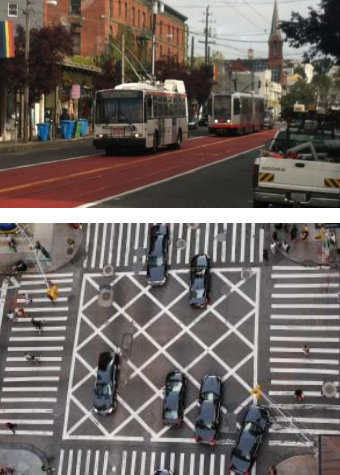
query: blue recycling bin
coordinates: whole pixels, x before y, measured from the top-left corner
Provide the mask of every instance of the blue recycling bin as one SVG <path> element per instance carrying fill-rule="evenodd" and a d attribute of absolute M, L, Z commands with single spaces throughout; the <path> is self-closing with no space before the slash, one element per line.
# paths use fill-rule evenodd
<path fill-rule="evenodd" d="M 49 138 L 50 124 L 46 123 L 38 123 L 37 125 L 36 123 L 38 130 L 38 140 L 43 141 L 47 141 Z"/>
<path fill-rule="evenodd" d="M 79 122 L 81 122 L 81 136 L 84 137 L 87 135 L 88 125 L 88 120 L 86 119 L 81 118 L 80 120 L 79 118 Z"/>
<path fill-rule="evenodd" d="M 72 139 L 75 129 L 75 121 L 67 120 L 62 120 L 60 121 L 61 127 L 61 134 L 63 138 L 68 139 Z"/>

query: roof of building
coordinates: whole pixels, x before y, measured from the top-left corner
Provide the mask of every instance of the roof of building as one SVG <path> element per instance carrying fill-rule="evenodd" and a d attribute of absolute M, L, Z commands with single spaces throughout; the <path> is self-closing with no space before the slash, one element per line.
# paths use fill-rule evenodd
<path fill-rule="evenodd" d="M 165 4 L 164 5 L 164 12 L 179 19 L 179 20 L 183 22 L 187 21 L 188 18 L 176 10 L 169 6 Z"/>
<path fill-rule="evenodd" d="M 272 19 L 271 30 L 269 38 L 269 42 L 275 40 L 282 41 L 281 31 L 279 25 L 279 21 L 278 10 L 276 0 L 275 1 L 273 15 Z"/>

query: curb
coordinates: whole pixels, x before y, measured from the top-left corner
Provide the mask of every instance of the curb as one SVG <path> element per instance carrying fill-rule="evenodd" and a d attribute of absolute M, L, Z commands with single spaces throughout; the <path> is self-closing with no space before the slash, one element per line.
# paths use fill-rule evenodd
<path fill-rule="evenodd" d="M 62 146 L 70 145 L 71 143 L 76 142 L 85 143 L 91 140 L 92 141 L 94 137 L 93 135 L 89 136 L 77 138 L 74 138 L 70 140 L 66 139 L 56 139 L 50 140 L 43 142 L 36 140 L 25 143 L 20 142 L 14 143 L 5 143 L 7 142 L 0 143 L 0 154 L 7 152 L 13 152 L 25 150 L 26 151 L 40 148 L 40 149 L 57 147 Z"/>

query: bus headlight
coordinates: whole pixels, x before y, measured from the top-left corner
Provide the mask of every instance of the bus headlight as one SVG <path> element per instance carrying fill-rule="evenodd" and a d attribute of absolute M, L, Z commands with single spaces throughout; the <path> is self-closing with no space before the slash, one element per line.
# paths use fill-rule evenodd
<path fill-rule="evenodd" d="M 215 123 L 217 124 L 218 123 L 218 119 L 215 119 L 214 122 Z"/>
<path fill-rule="evenodd" d="M 142 137 L 142 134 L 138 133 L 136 133 L 132 135 L 134 136 L 132 137 L 137 138 Z"/>
<path fill-rule="evenodd" d="M 103 134 L 96 134 L 97 139 L 98 138 L 102 138 L 103 136 Z"/>

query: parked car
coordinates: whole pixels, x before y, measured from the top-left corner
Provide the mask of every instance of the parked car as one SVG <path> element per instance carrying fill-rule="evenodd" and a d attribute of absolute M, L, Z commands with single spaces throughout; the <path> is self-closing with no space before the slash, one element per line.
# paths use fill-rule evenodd
<path fill-rule="evenodd" d="M 198 412 L 195 425 L 195 438 L 197 442 L 207 443 L 211 445 L 215 445 L 219 434 L 220 410 L 223 388 L 220 377 L 213 375 L 207 375 L 202 381 L 199 394 L 199 399 Z"/>
<path fill-rule="evenodd" d="M 199 254 L 194 256 L 191 260 L 190 269 L 190 304 L 198 308 L 205 308 L 209 300 L 210 282 L 210 258 L 205 254 Z"/>
<path fill-rule="evenodd" d="M 241 425 L 241 429 L 234 447 L 231 453 L 230 464 L 229 469 L 233 471 L 236 474 L 250 474 L 251 468 L 256 460 L 258 453 L 260 447 L 267 427 L 270 423 L 270 415 L 268 410 L 260 406 L 252 406 L 247 411 L 244 417 Z"/>
<path fill-rule="evenodd" d="M 184 374 L 177 370 L 168 373 L 166 378 L 165 389 L 163 404 L 163 423 L 170 425 L 181 425 L 183 421 L 184 404 L 185 400 L 186 384 L 186 379 Z"/>
<path fill-rule="evenodd" d="M 209 115 L 205 114 L 199 119 L 199 126 L 208 126 L 208 116 Z"/>
<path fill-rule="evenodd" d="M 94 410 L 97 413 L 101 415 L 111 414 L 115 410 L 117 403 L 117 394 L 118 376 L 120 367 L 119 362 L 119 355 L 116 353 L 106 351 L 108 352 L 102 352 L 99 357 L 96 381 L 95 387 Z"/>
<path fill-rule="evenodd" d="M 159 469 L 154 472 L 154 475 L 172 475 L 174 474 L 170 471 L 165 469 Z"/>
<path fill-rule="evenodd" d="M 152 226 L 150 231 L 149 248 L 147 262 L 147 283 L 153 286 L 161 286 L 166 283 L 168 275 L 168 258 L 169 236 L 169 228 L 167 224 L 157 224 Z"/>
<path fill-rule="evenodd" d="M 272 129 L 274 124 L 273 114 L 269 110 L 265 110 L 264 113 L 264 127 L 266 128 Z"/>
<path fill-rule="evenodd" d="M 189 116 L 188 123 L 189 130 L 190 129 L 194 129 L 198 128 L 198 120 L 197 116 Z"/>

